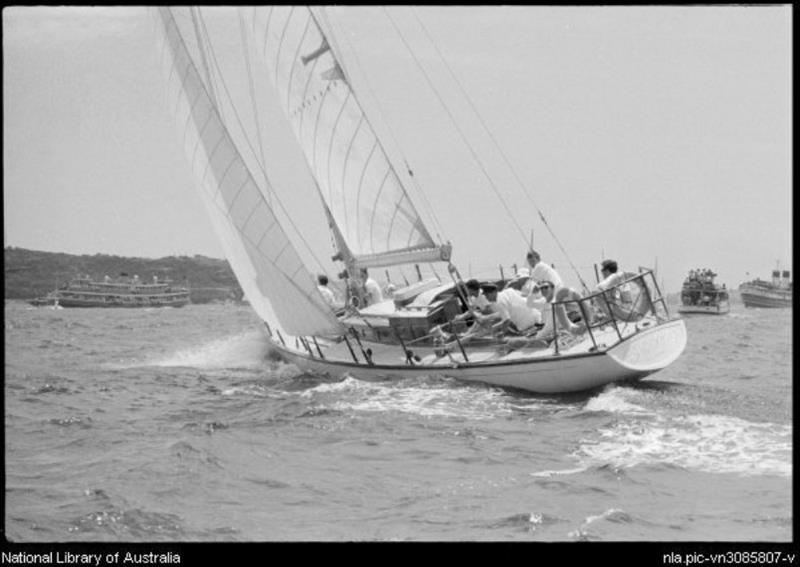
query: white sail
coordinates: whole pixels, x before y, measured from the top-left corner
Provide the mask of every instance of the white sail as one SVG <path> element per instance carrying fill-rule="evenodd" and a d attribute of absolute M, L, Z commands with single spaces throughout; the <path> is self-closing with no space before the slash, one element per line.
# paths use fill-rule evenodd
<path fill-rule="evenodd" d="M 279 98 L 331 214 L 358 266 L 379 266 L 415 262 L 449 260 L 449 246 L 437 247 L 415 208 L 353 91 L 340 58 L 336 56 L 309 7 L 276 6 L 267 8 L 246 9 L 248 16 L 252 15 L 256 46 L 268 67 Z"/>
<path fill-rule="evenodd" d="M 200 183 L 200 192 L 224 246 L 226 254 L 249 301 L 264 321 L 274 321 L 273 314 L 286 332 L 295 335 L 307 335 L 341 333 L 341 326 L 319 292 L 314 281 L 247 168 L 219 113 L 211 94 L 198 69 L 202 67 L 202 62 L 193 59 L 182 33 L 170 8 L 158 8 L 164 43 L 163 55 L 166 61 L 167 84 L 171 102 L 181 126 L 187 156 Z"/>

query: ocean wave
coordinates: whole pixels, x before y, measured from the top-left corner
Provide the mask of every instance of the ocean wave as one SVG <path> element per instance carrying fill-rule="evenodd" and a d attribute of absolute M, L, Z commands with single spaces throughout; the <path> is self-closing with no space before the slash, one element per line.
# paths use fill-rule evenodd
<path fill-rule="evenodd" d="M 712 473 L 730 473 L 744 475 L 765 475 L 792 476 L 792 431 L 790 426 L 767 423 L 754 423 L 733 417 L 718 415 L 690 415 L 674 417 L 657 416 L 652 419 L 637 419 L 620 422 L 598 431 L 599 438 L 583 440 L 576 454 L 581 463 L 588 466 L 604 463 L 626 468 L 642 465 L 663 464 Z"/>
<path fill-rule="evenodd" d="M 485 527 L 491 529 L 500 529 L 504 530 L 509 528 L 529 532 L 534 532 L 543 528 L 557 524 L 565 520 L 543 513 L 529 512 L 524 512 L 499 519 L 499 520 L 486 524 Z"/>
<path fill-rule="evenodd" d="M 136 364 L 128 365 L 127 367 L 149 366 L 164 367 L 187 367 L 203 369 L 250 369 L 263 367 L 267 364 L 268 346 L 260 330 L 246 332 L 216 340 L 194 347 L 177 351 L 168 355 Z"/>
<path fill-rule="evenodd" d="M 321 384 L 300 393 L 303 397 L 313 399 L 316 404 L 326 408 L 344 412 L 396 412 L 428 417 L 453 417 L 480 420 L 487 420 L 510 416 L 519 410 L 514 408 L 504 391 L 479 385 L 466 385 L 447 378 L 427 378 L 377 382 L 360 380 L 348 377 L 341 381 Z"/>
<path fill-rule="evenodd" d="M 116 508 L 105 509 L 88 513 L 72 521 L 68 531 L 74 534 L 85 534 L 93 538 L 100 536 L 111 537 L 115 539 L 124 539 L 129 538 L 145 540 L 153 539 L 170 541 L 181 538 L 184 533 L 181 518 L 174 514 L 154 512 L 138 509 L 125 510 Z"/>
<path fill-rule="evenodd" d="M 631 402 L 630 399 L 638 395 L 635 389 L 625 387 L 615 386 L 610 386 L 598 394 L 587 401 L 583 408 L 583 412 L 602 412 L 626 414 L 650 414 L 650 410 Z"/>

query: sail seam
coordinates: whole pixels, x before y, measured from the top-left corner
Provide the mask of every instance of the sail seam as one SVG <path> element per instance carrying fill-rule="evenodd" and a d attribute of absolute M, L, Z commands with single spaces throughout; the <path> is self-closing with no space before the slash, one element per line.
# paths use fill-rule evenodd
<path fill-rule="evenodd" d="M 274 262 L 277 264 L 280 258 L 284 253 L 285 252 L 289 245 L 288 240 L 282 247 L 280 251 L 274 258 Z"/>
<path fill-rule="evenodd" d="M 224 136 L 220 135 L 214 147 L 211 152 L 207 156 L 207 162 L 201 177 L 201 182 L 205 184 L 208 172 L 211 168 L 212 161 L 218 149 L 224 140 Z"/>
<path fill-rule="evenodd" d="M 193 169 L 198 167 L 195 163 L 197 159 L 197 151 L 204 145 L 202 136 L 207 126 L 212 119 L 212 115 L 210 112 L 205 122 L 202 127 L 202 128 L 198 130 L 198 139 L 195 145 L 192 156 L 192 161 Z M 204 175 L 200 179 L 201 185 L 205 186 Z M 206 157 L 208 160 L 207 151 L 206 153 Z M 195 109 L 191 108 L 190 112 Z"/>
<path fill-rule="evenodd" d="M 292 60 L 292 65 L 289 74 L 287 84 L 287 92 L 286 103 L 287 109 L 290 109 L 292 82 L 296 66 L 299 58 L 298 57 L 309 28 L 310 20 L 306 19 L 305 29 L 301 38 L 297 45 L 294 56 Z"/>
<path fill-rule="evenodd" d="M 285 22 L 283 28 L 280 39 L 278 41 L 278 45 L 276 50 L 275 67 L 275 81 L 277 85 L 278 79 L 280 60 L 280 54 L 283 48 L 285 35 L 294 12 L 295 7 L 292 6 Z"/>
<path fill-rule="evenodd" d="M 218 186 L 222 185 L 226 178 L 228 173 L 235 162 L 235 156 L 232 156 L 224 170 L 221 176 L 217 181 Z M 240 185 L 236 193 L 231 201 L 230 205 L 231 209 L 238 199 L 244 186 L 245 185 Z"/>
<path fill-rule="evenodd" d="M 243 221 L 242 226 L 242 232 L 246 229 L 251 220 L 254 216 L 258 209 L 258 205 L 256 205 L 251 211 L 247 218 Z M 249 182 L 245 181 L 240 188 L 240 193 L 244 188 Z"/>
<path fill-rule="evenodd" d="M 310 87 L 316 67 L 319 62 L 319 58 L 316 58 L 313 62 L 307 78 L 302 97 L 302 101 L 298 111 L 300 115 L 300 119 L 297 127 L 298 135 L 301 145 L 303 145 L 304 139 L 302 126 L 303 126 L 305 115 L 305 109 L 311 104 L 308 98 L 309 87 Z"/>
<path fill-rule="evenodd" d="M 372 208 L 372 213 L 370 221 L 370 248 L 373 252 L 375 250 L 374 241 L 374 230 L 375 214 L 377 210 L 377 205 L 380 199 L 380 196 L 386 184 L 386 180 L 390 177 L 389 176 L 392 172 L 391 168 L 389 168 L 384 176 L 383 180 L 375 197 Z"/>
<path fill-rule="evenodd" d="M 392 215 L 389 225 L 389 230 L 387 231 L 386 242 L 386 248 L 389 249 L 390 247 L 392 233 L 394 226 L 394 222 L 397 216 L 398 212 L 398 205 L 395 205 L 395 209 Z M 411 236 L 408 237 L 411 238 Z M 402 198 L 401 201 L 402 203 Z"/>
<path fill-rule="evenodd" d="M 352 149 L 355 145 L 355 140 L 364 122 L 363 112 L 357 126 L 355 129 L 348 146 L 344 161 L 341 185 L 343 189 L 343 199 L 346 199 L 346 194 L 344 191 L 346 180 L 346 175 L 349 163 L 350 163 L 350 154 Z M 343 201 L 344 211 L 344 224 L 348 226 L 348 210 L 346 201 Z"/>
<path fill-rule="evenodd" d="M 178 88 L 185 84 L 186 79 L 186 75 L 188 75 L 189 71 L 189 62 L 183 62 L 184 67 L 185 67 L 184 71 L 185 75 L 181 76 L 177 76 L 178 82 Z M 181 102 L 181 97 L 179 95 L 178 97 L 173 111 L 176 115 Z M 174 63 L 174 66 L 178 66 L 179 64 L 178 60 L 173 59 Z"/>
<path fill-rule="evenodd" d="M 312 146 L 313 150 L 312 155 L 312 167 L 314 172 L 318 174 L 316 154 L 317 156 L 318 133 L 321 115 L 328 97 L 327 96 L 330 86 L 328 84 L 328 88 L 323 91 L 323 95 L 320 103 L 315 122 L 314 133 L 312 137 Z M 330 188 L 328 188 L 329 192 L 328 198 L 330 203 Z"/>
<path fill-rule="evenodd" d="M 374 154 L 375 149 L 379 147 L 376 140 L 373 145 L 362 169 L 361 175 L 358 186 L 356 197 L 356 227 L 357 233 L 360 226 L 361 198 L 361 194 L 363 186 L 363 182 L 368 168 Z M 370 133 L 375 137 L 374 131 Z M 358 238 L 362 235 L 356 234 Z"/>
<path fill-rule="evenodd" d="M 334 140 L 336 137 L 339 123 L 350 99 L 351 92 L 348 89 L 348 93 L 340 109 L 331 131 L 330 141 L 328 149 L 327 162 L 327 174 L 328 186 L 332 192 L 333 186 L 331 175 L 331 158 L 333 154 L 334 144 Z M 343 201 L 341 205 L 344 210 L 346 205 Z"/>
<path fill-rule="evenodd" d="M 183 142 L 184 148 L 188 142 L 187 137 L 189 130 L 191 126 L 191 120 L 193 115 L 192 110 L 197 103 L 200 96 L 200 90 L 198 89 L 194 99 L 189 102 L 187 97 L 186 101 L 190 103 L 188 104 L 186 116 L 183 127 Z M 175 114 L 178 115 L 178 112 L 176 108 Z"/>
<path fill-rule="evenodd" d="M 257 249 L 261 250 L 261 245 L 264 240 L 268 234 L 272 231 L 274 227 L 278 226 L 274 218 L 267 227 L 263 230 L 259 239 L 254 245 L 255 245 Z"/>
<path fill-rule="evenodd" d="M 271 24 L 271 20 L 274 13 L 276 9 L 276 6 L 272 6 L 267 17 L 267 21 L 265 25 L 264 44 L 262 49 L 262 53 L 266 53 L 267 44 L 269 39 L 269 29 Z M 255 20 L 254 22 L 254 34 L 255 32 Z"/>

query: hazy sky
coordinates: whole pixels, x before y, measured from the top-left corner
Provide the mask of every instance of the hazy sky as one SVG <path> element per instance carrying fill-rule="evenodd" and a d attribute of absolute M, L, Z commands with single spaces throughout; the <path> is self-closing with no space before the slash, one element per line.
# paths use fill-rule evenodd
<path fill-rule="evenodd" d="M 482 161 L 479 166 L 380 7 L 336 8 L 331 14 L 363 54 L 361 62 L 388 123 L 434 208 L 445 239 L 454 243 L 454 259 L 463 273 L 524 261 L 526 242 L 505 211 L 508 206 L 525 234 L 534 231 L 536 248 L 571 282 L 575 281 L 559 243 L 587 279 L 602 256 L 616 258 L 627 268 L 657 265 L 669 291 L 675 291 L 689 268 L 712 267 L 731 288 L 752 276 L 768 277 L 776 262 L 792 268 L 792 143 L 791 6 L 763 7 L 422 7 L 414 9 L 481 115 L 478 120 L 421 30 L 411 7 L 391 7 L 390 12 Z M 176 126 L 167 106 L 152 17 L 145 8 L 21 7 L 3 9 L 4 245 L 59 252 L 151 257 L 200 254 L 222 258 L 222 251 L 195 190 Z M 504 154 L 528 190 L 527 197 L 505 164 Z M 507 207 L 490 188 L 481 168 L 489 172 Z M 531 198 L 544 214 L 558 241 L 543 226 Z M 290 155 L 280 166 L 303 169 Z M 480 125 L 488 125 L 502 155 Z M 326 246 L 328 232 L 320 226 L 318 238 Z"/>

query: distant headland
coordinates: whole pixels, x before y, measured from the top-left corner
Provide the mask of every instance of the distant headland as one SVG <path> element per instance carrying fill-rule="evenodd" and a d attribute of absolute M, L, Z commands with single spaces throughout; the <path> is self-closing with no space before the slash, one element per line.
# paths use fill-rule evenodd
<path fill-rule="evenodd" d="M 98 279 L 137 275 L 144 280 L 151 280 L 155 275 L 160 280 L 169 279 L 179 285 L 186 285 L 190 290 L 191 303 L 205 303 L 230 300 L 241 301 L 243 293 L 227 261 L 198 255 L 192 256 L 172 256 L 155 259 L 99 254 L 89 255 L 76 255 L 32 250 L 7 246 L 4 250 L 5 284 L 5 299 L 15 299 L 26 300 L 42 296 L 79 275 L 88 275 Z"/>

